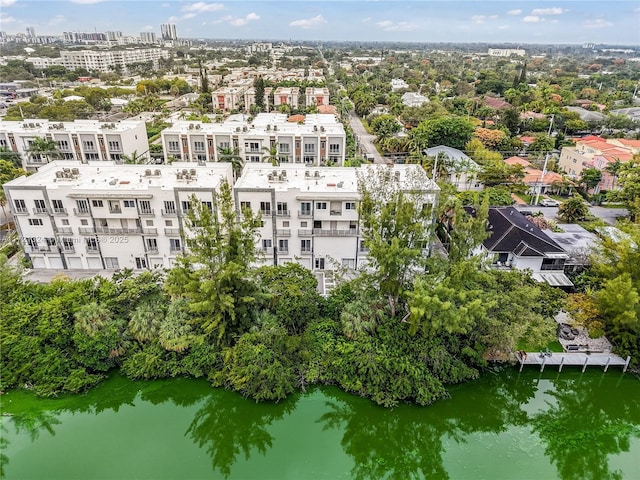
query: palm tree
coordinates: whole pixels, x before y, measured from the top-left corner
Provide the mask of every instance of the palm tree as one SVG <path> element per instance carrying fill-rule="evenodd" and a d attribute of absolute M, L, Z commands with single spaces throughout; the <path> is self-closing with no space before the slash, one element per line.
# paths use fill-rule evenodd
<path fill-rule="evenodd" d="M 139 305 L 132 314 L 128 326 L 128 331 L 134 338 L 140 342 L 150 342 L 158 337 L 160 323 L 165 314 L 157 303 L 146 302 Z"/>
<path fill-rule="evenodd" d="M 52 160 L 59 159 L 63 156 L 59 150 L 58 145 L 55 141 L 40 137 L 36 137 L 29 145 L 27 151 L 31 159 L 38 159 L 43 156 L 47 162 L 47 163 Z"/>
<path fill-rule="evenodd" d="M 604 169 L 605 171 L 613 176 L 613 182 L 611 186 L 612 191 L 615 188 L 619 175 L 622 163 L 618 158 L 616 160 L 608 164 Z"/>
<path fill-rule="evenodd" d="M 278 166 L 280 163 L 280 158 L 278 154 L 278 150 L 276 144 L 271 147 L 265 147 L 261 148 L 266 152 L 262 159 L 263 162 L 270 162 L 274 166 Z"/>
<path fill-rule="evenodd" d="M 4 146 L 0 148 L 0 160 L 5 160 L 9 162 L 16 168 L 22 168 L 22 158 L 20 152 L 15 152 L 9 148 Z"/>
<path fill-rule="evenodd" d="M 218 147 L 219 156 L 218 157 L 220 162 L 227 162 L 232 164 L 233 172 L 235 178 L 237 179 L 240 175 L 243 167 L 243 160 L 239 153 L 239 149 L 237 148 L 223 147 Z"/>
<path fill-rule="evenodd" d="M 121 155 L 121 160 L 126 164 L 140 164 L 144 163 L 145 157 L 144 155 L 140 154 L 138 154 L 137 150 L 135 150 L 130 154 L 129 155 L 125 154 Z"/>

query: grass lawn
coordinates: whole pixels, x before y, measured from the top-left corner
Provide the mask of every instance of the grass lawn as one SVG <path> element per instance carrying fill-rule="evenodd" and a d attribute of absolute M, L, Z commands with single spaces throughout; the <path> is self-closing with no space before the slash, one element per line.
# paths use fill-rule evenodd
<path fill-rule="evenodd" d="M 517 350 L 523 350 L 527 352 L 535 352 L 544 351 L 548 349 L 552 352 L 565 352 L 562 346 L 558 340 L 554 340 L 545 345 L 531 345 L 526 342 L 526 340 L 521 340 L 517 346 Z"/>

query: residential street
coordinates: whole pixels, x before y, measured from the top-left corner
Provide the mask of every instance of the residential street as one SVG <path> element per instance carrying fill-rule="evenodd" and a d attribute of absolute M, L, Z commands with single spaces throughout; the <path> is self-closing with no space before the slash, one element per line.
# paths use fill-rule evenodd
<path fill-rule="evenodd" d="M 368 133 L 365 129 L 359 117 L 352 111 L 349 114 L 349 122 L 355 136 L 358 149 L 357 150 L 364 156 L 367 154 L 372 154 L 374 159 L 374 163 L 379 164 L 387 163 L 386 162 L 376 149 L 374 144 L 375 136 Z"/>
<path fill-rule="evenodd" d="M 628 213 L 626 209 L 612 208 L 594 206 L 589 208 L 592 215 L 603 220 L 611 225 L 615 225 L 618 217 L 626 216 Z M 547 207 L 528 205 L 521 205 L 517 204 L 513 206 L 520 211 L 529 211 L 534 212 L 541 211 L 546 218 L 557 220 L 558 207 Z"/>

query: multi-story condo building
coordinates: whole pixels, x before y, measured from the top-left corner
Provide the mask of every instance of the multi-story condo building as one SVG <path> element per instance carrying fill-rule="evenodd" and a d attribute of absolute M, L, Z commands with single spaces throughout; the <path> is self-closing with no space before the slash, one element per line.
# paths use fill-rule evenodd
<path fill-rule="evenodd" d="M 168 58 L 169 54 L 168 50 L 157 48 L 129 48 L 125 49 L 104 51 L 86 50 L 80 50 L 60 51 L 60 58 L 54 58 L 48 59 L 40 57 L 26 58 L 25 61 L 32 63 L 39 68 L 43 68 L 53 65 L 61 65 L 70 70 L 83 69 L 94 71 L 108 72 L 115 68 L 119 68 L 127 72 L 128 65 L 134 63 L 151 62 L 155 68 L 158 68 L 158 62 L 160 58 Z"/>
<path fill-rule="evenodd" d="M 211 164 L 205 167 L 192 164 L 178 164 L 157 166 L 152 169 L 144 165 L 117 165 L 113 162 L 82 164 L 78 162 L 57 161 L 44 166 L 34 175 L 19 178 L 5 184 L 4 189 L 21 239 L 34 268 L 57 269 L 101 269 L 170 267 L 175 259 L 183 250 L 184 215 L 191 207 L 192 195 L 211 208 L 215 208 L 214 192 L 224 180 L 232 183 L 232 167 L 229 163 Z"/>
<path fill-rule="evenodd" d="M 274 106 L 276 109 L 282 105 L 288 105 L 293 108 L 298 108 L 299 102 L 299 97 L 300 91 L 299 87 L 277 87 L 274 93 Z"/>
<path fill-rule="evenodd" d="M 328 88 L 324 87 L 321 88 L 307 87 L 305 91 L 306 102 L 305 103 L 306 107 L 314 106 L 329 105 L 329 92 Z"/>
<path fill-rule="evenodd" d="M 115 123 L 86 120 L 77 120 L 73 122 L 55 122 L 44 119 L 31 119 L 20 121 L 0 121 L 0 147 L 6 147 L 22 156 L 24 169 L 34 171 L 56 157 L 45 153 L 29 153 L 30 146 L 37 137 L 57 142 L 57 157 L 67 160 L 77 160 L 82 162 L 95 161 L 112 161 L 121 162 L 123 155 L 130 155 L 134 153 L 146 159 L 150 158 L 145 123 L 141 121 L 122 121 Z"/>
<path fill-rule="evenodd" d="M 290 163 L 313 165 L 335 164 L 340 166 L 344 164 L 346 148 L 346 137 L 343 125 L 332 115 L 307 115 L 303 124 L 288 122 L 286 114 L 264 113 L 258 115 L 251 121 L 230 121 L 223 123 L 208 123 L 184 121 L 177 122 L 162 131 L 162 141 L 166 163 L 172 160 L 206 162 L 214 162 L 225 160 L 223 152 L 233 151 L 239 155 L 245 163 L 266 161 L 269 149 L 276 147 L 279 164 Z"/>
<path fill-rule="evenodd" d="M 157 42 L 156 38 L 156 34 L 153 32 L 141 32 L 140 35 L 140 43 L 147 44 L 154 44 Z"/>
<path fill-rule="evenodd" d="M 255 88 L 251 87 L 245 91 L 244 95 L 244 99 L 245 111 L 250 112 L 250 107 L 256 103 L 255 98 Z M 269 101 L 272 90 L 273 91 L 272 87 L 265 87 L 264 92 L 264 104 L 266 111 L 269 111 L 271 108 Z"/>
<path fill-rule="evenodd" d="M 176 25 L 174 24 L 161 24 L 161 36 L 162 40 L 177 40 L 177 36 Z"/>
<path fill-rule="evenodd" d="M 220 109 L 218 110 L 228 111 L 240 109 L 244 99 L 244 94 L 248 88 L 247 86 L 234 86 L 232 87 L 220 87 L 211 93 L 213 106 L 214 110 Z"/>
<path fill-rule="evenodd" d="M 514 49 L 504 48 L 488 48 L 488 56 L 508 57 L 513 55 L 518 56 L 526 56 L 526 50 L 518 48 Z"/>
<path fill-rule="evenodd" d="M 259 230 L 258 249 L 264 253 L 262 260 L 264 264 L 283 264 L 294 261 L 312 270 L 335 270 L 339 265 L 351 270 L 365 266 L 367 261 L 367 248 L 360 232 L 358 213 L 359 192 L 358 187 L 358 176 L 371 168 L 392 168 L 400 190 L 414 188 L 417 182 L 422 190 L 420 198 L 437 207 L 439 187 L 428 178 L 424 170 L 416 165 L 395 165 L 391 167 L 376 165 L 365 165 L 359 168 L 305 167 L 294 165 L 282 165 L 275 167 L 263 164 L 247 164 L 234 187 L 235 203 L 239 216 L 246 207 L 262 214 L 263 225 Z M 425 218 L 427 224 L 431 219 Z"/>

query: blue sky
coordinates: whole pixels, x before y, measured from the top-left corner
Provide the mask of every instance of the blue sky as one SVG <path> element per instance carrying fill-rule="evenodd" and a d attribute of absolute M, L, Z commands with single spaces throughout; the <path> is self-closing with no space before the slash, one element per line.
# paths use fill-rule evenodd
<path fill-rule="evenodd" d="M 514 1 L 343 1 L 339 0 L 327 1 L 257 1 L 109 0 L 0 0 L 0 30 L 10 33 L 25 32 L 26 27 L 33 26 L 37 34 L 59 34 L 63 31 L 103 32 L 109 30 L 121 31 L 127 35 L 137 35 L 144 30 L 160 34 L 160 23 L 176 23 L 179 37 L 203 38 L 382 41 L 522 43 L 599 43 L 640 45 L 640 0 L 611 1 L 607 0 L 553 1 L 548 0 Z"/>

